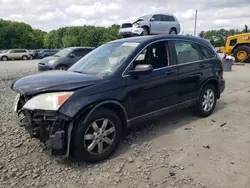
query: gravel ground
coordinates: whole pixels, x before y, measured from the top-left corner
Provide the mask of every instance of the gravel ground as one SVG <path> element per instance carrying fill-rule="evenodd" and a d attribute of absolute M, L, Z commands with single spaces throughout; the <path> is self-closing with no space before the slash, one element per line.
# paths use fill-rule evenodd
<path fill-rule="evenodd" d="M 250 137 L 250 121 L 249 117 L 250 107 L 250 66 L 234 66 L 232 72 L 225 73 L 227 84 L 226 89 L 218 103 L 214 114 L 208 118 L 200 119 L 194 116 L 188 109 L 174 114 L 170 114 L 153 122 L 133 130 L 121 144 L 113 156 L 107 161 L 92 165 L 69 160 L 52 158 L 50 154 L 38 140 L 30 139 L 29 135 L 15 123 L 15 115 L 12 110 L 14 94 L 9 87 L 14 79 L 24 75 L 36 72 L 37 61 L 21 62 L 14 62 L 0 62 L 0 162 L 0 187 L 58 187 L 62 188 L 87 187 L 110 187 L 149 188 L 153 187 L 212 188 L 245 188 L 250 187 L 250 157 L 249 153 Z"/>

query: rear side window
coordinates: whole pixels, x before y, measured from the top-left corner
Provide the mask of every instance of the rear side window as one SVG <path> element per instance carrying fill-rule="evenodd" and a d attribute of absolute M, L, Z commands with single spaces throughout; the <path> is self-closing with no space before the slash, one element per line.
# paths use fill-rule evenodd
<path fill-rule="evenodd" d="M 89 52 L 86 50 L 77 50 L 74 52 L 75 56 L 80 56 L 81 57 L 87 54 Z"/>
<path fill-rule="evenodd" d="M 161 22 L 162 21 L 174 22 L 175 20 L 173 16 L 164 15 L 163 14 L 161 18 L 162 18 Z"/>
<path fill-rule="evenodd" d="M 201 46 L 202 54 L 203 59 L 207 59 L 215 57 L 215 53 L 211 50 L 203 46 Z"/>
<path fill-rule="evenodd" d="M 194 43 L 183 41 L 173 41 L 177 56 L 178 62 L 178 64 L 182 64 L 186 63 L 193 62 L 201 60 L 200 55 L 201 54 L 198 45 Z"/>

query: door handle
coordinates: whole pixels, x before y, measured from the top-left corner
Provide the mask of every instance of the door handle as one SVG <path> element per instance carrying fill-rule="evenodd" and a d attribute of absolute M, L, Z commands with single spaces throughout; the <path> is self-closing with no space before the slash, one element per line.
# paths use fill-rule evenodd
<path fill-rule="evenodd" d="M 164 74 L 167 75 L 172 75 L 176 74 L 176 71 L 168 71 Z"/>
<path fill-rule="evenodd" d="M 200 68 L 204 68 L 205 66 L 205 64 L 200 64 L 199 66 Z"/>

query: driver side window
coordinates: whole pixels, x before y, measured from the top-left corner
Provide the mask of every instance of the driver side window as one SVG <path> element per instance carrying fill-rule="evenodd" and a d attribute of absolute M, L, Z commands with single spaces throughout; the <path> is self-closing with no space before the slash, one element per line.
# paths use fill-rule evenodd
<path fill-rule="evenodd" d="M 157 69 L 161 68 L 166 67 L 169 65 L 167 42 L 163 42 L 165 41 L 161 42 L 158 42 L 153 44 L 149 46 L 139 54 L 136 59 L 133 63 L 133 65 L 132 69 L 134 69 L 137 65 L 142 64 L 151 64 L 153 68 L 153 69 Z"/>

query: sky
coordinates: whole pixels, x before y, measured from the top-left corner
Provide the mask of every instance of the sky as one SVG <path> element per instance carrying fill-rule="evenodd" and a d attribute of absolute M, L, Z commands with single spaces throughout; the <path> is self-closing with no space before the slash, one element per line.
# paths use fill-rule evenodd
<path fill-rule="evenodd" d="M 91 25 L 108 27 L 113 24 L 120 24 L 124 22 L 133 20 L 143 15 L 148 14 L 160 13 L 173 14 L 177 17 L 181 25 L 181 34 L 193 34 L 194 26 L 195 10 L 198 10 L 197 34 L 198 33 L 203 30 L 219 29 L 223 28 L 228 29 L 244 29 L 244 25 L 246 24 L 250 27 L 250 0 L 170 0 L 89 0 L 9 0 L 0 0 L 0 18 L 8 20 L 21 21 L 29 24 L 34 28 L 49 31 L 62 27 L 67 26 Z"/>

